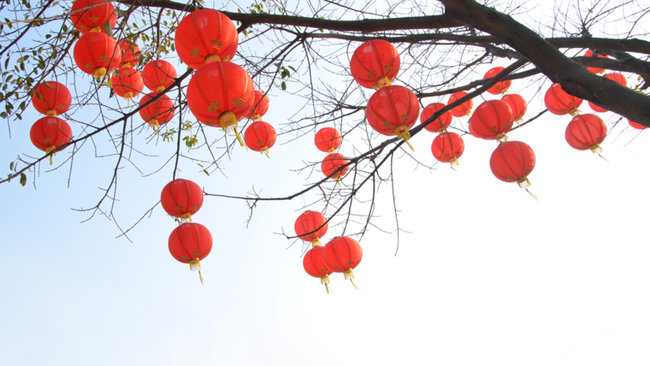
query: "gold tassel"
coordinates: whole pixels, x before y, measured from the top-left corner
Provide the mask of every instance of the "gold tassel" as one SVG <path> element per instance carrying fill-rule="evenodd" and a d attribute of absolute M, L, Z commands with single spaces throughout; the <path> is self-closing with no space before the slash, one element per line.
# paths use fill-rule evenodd
<path fill-rule="evenodd" d="M 344 279 L 346 280 L 350 280 L 350 281 L 355 288 L 355 289 L 359 290 L 359 289 L 352 279 L 354 279 L 354 275 L 352 271 L 352 269 L 347 269 L 343 271 L 344 275 Z"/>
<path fill-rule="evenodd" d="M 190 260 L 189 264 L 190 266 L 190 270 L 193 271 L 198 271 L 199 276 L 201 284 L 203 285 L 204 283 L 204 279 L 201 272 L 201 268 L 200 261 L 198 258 L 193 258 L 195 259 Z"/>
<path fill-rule="evenodd" d="M 329 285 L 330 279 L 329 281 L 329 276 L 326 274 L 320 277 L 321 281 L 321 285 L 322 283 L 325 287 L 328 294 L 330 293 L 328 283 Z"/>
<path fill-rule="evenodd" d="M 455 158 L 451 158 L 449 161 L 451 169 L 453 169 L 454 171 L 458 170 L 456 169 L 459 165 L 459 162 L 457 158 L 453 157 Z"/>
<path fill-rule="evenodd" d="M 590 150 L 595 154 L 596 154 L 601 158 L 606 161 L 609 161 L 600 153 L 602 153 L 602 149 L 600 145 L 598 144 L 594 144 L 596 145 L 591 146 Z"/>
<path fill-rule="evenodd" d="M 53 151 L 57 148 L 53 146 L 49 146 L 51 147 L 47 147 L 45 151 L 46 151 L 46 154 L 50 154 L 49 157 L 49 164 L 52 165 L 53 165 L 53 157 L 56 153 Z"/>
<path fill-rule="evenodd" d="M 191 215 L 190 213 L 183 213 L 180 217 L 182 223 L 185 222 L 192 222 Z"/>
<path fill-rule="evenodd" d="M 413 151 L 415 151 L 413 147 L 408 140 L 409 140 L 410 136 L 410 132 L 404 125 L 400 125 L 395 129 L 395 133 L 397 137 L 404 140 L 411 149 Z"/>
<path fill-rule="evenodd" d="M 531 186 L 531 184 L 527 177 L 524 177 L 524 178 L 517 181 L 518 186 L 521 188 L 525 189 L 527 193 L 535 199 L 538 200 L 538 197 L 534 194 L 527 188 Z"/>
<path fill-rule="evenodd" d="M 385 76 L 381 76 L 377 81 L 376 85 L 378 89 L 380 89 L 384 87 L 389 86 L 392 84 L 389 78 Z"/>
<path fill-rule="evenodd" d="M 311 240 L 312 248 L 322 246 L 322 244 L 319 239 L 320 238 L 315 238 Z"/>

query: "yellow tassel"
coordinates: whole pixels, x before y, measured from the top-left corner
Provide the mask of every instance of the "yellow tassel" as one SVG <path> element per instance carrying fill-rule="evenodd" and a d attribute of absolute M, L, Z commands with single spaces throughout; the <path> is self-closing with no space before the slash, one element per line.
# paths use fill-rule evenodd
<path fill-rule="evenodd" d="M 346 280 L 349 280 L 356 289 L 359 290 L 359 289 L 352 279 L 354 279 L 354 275 L 352 271 L 352 269 L 347 269 L 343 271 L 344 275 L 344 279 Z"/>
<path fill-rule="evenodd" d="M 159 93 L 165 90 L 165 88 L 162 84 L 161 86 L 158 86 L 155 90 L 155 92 Z"/>
<path fill-rule="evenodd" d="M 53 117 L 57 116 L 57 111 L 54 109 L 50 109 L 46 111 L 46 116 L 50 116 Z"/>
<path fill-rule="evenodd" d="M 219 62 L 221 61 L 218 55 L 212 54 L 206 56 L 204 61 L 206 65 L 207 64 L 215 62 Z"/>
<path fill-rule="evenodd" d="M 342 188 L 341 179 L 341 177 L 339 176 L 336 181 L 339 187 Z"/>
<path fill-rule="evenodd" d="M 500 143 L 504 143 L 508 141 L 508 139 L 505 133 L 506 132 L 501 132 L 495 137 L 496 141 Z"/>
<path fill-rule="evenodd" d="M 449 161 L 451 169 L 456 170 L 454 171 L 458 170 L 456 169 L 459 165 L 459 163 L 458 159 L 454 157 L 455 158 L 451 158 Z"/>
<path fill-rule="evenodd" d="M 415 150 L 408 140 L 410 137 L 410 132 L 404 125 L 400 125 L 395 129 L 395 133 L 397 137 L 404 140 L 411 149 L 413 151 Z"/>
<path fill-rule="evenodd" d="M 580 112 L 577 107 L 575 108 L 573 108 L 569 110 L 569 114 L 573 117 L 574 117 L 580 114 Z"/>
<path fill-rule="evenodd" d="M 237 130 L 236 126 L 235 124 L 234 132 L 239 143 L 242 147 L 245 146 L 244 142 L 242 138 Z M 268 157 L 268 153 L 267 151 L 267 155 Z"/>
<path fill-rule="evenodd" d="M 390 80 L 390 79 L 385 76 L 381 76 L 377 81 L 376 85 L 378 89 L 380 89 L 384 87 L 389 86 L 392 84 Z"/>
<path fill-rule="evenodd" d="M 191 215 L 190 213 L 185 213 L 180 216 L 181 222 L 192 222 Z"/>
<path fill-rule="evenodd" d="M 538 200 L 538 197 L 534 194 L 527 188 L 531 186 L 531 184 L 527 177 L 524 177 L 524 178 L 518 181 L 517 182 L 518 186 L 521 188 L 525 189 L 527 193 L 533 197 L 534 199 Z"/>
<path fill-rule="evenodd" d="M 94 74 L 97 82 L 101 81 L 101 77 L 105 76 L 107 71 L 105 67 L 98 67 L 94 70 Z"/>
<path fill-rule="evenodd" d="M 329 285 L 330 279 L 329 281 L 329 276 L 326 274 L 320 277 L 321 281 L 321 285 L 322 283 L 325 287 L 328 294 L 330 293 L 328 283 Z"/>
<path fill-rule="evenodd" d="M 46 151 L 47 154 L 51 154 L 49 156 L 49 164 L 52 165 L 53 165 L 53 156 L 57 153 L 53 152 L 56 148 L 57 147 L 51 146 L 49 147 L 47 147 L 45 151 Z"/>
<path fill-rule="evenodd" d="M 198 271 L 199 276 L 201 284 L 203 285 L 204 283 L 204 279 L 201 272 L 201 268 L 200 261 L 198 258 L 193 258 L 195 259 L 190 260 L 189 264 L 190 266 L 190 270 L 193 271 Z"/>
<path fill-rule="evenodd" d="M 91 27 L 89 31 L 90 32 L 101 32 L 101 28 L 99 27 Z"/>
<path fill-rule="evenodd" d="M 599 144 L 594 144 L 590 149 L 593 153 L 598 155 L 601 158 L 606 161 L 609 161 L 600 153 L 602 153 L 602 149 Z"/>
<path fill-rule="evenodd" d="M 265 153 L 268 159 L 269 158 L 270 160 L 270 156 L 268 146 L 267 148 L 266 146 L 261 149 L 263 150 L 259 152 L 264 153 Z"/>
<path fill-rule="evenodd" d="M 320 238 L 316 238 L 311 240 L 312 248 L 314 247 L 318 247 L 323 245 L 322 244 L 319 239 Z"/>

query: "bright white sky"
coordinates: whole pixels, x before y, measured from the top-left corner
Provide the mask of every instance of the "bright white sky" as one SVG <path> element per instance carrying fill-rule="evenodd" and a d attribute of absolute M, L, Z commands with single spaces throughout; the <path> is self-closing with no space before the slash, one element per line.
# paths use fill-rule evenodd
<path fill-rule="evenodd" d="M 397 160 L 396 196 L 402 232 L 398 256 L 391 201 L 379 200 L 377 223 L 391 233 L 373 230 L 361 240 L 365 256 L 355 272 L 358 291 L 334 274 L 329 296 L 318 282 L 302 270 L 302 247 L 276 234 L 284 230 L 292 234 L 293 222 L 309 201 L 259 205 L 247 229 L 247 207 L 241 202 L 207 198 L 194 220 L 209 227 L 215 240 L 212 253 L 203 261 L 204 287 L 186 265 L 176 262 L 167 251 L 167 237 L 176 224 L 159 207 L 131 233 L 132 242 L 116 238 L 115 226 L 101 217 L 79 225 L 86 216 L 69 209 L 91 206 L 107 179 L 103 172 L 114 163 L 112 158 L 93 159 L 90 147 L 75 164 L 69 189 L 66 185 L 67 168 L 53 172 L 44 164 L 34 186 L 1 185 L 0 192 L 5 209 L 0 275 L 0 365 L 132 366 L 149 365 L 335 365 L 551 365 L 647 365 L 650 361 L 650 294 L 648 290 L 650 251 L 645 207 L 650 207 L 649 178 L 650 134 L 627 128 L 624 121 L 612 129 L 602 146 L 608 162 L 589 152 L 574 151 L 563 139 L 568 118 L 549 115 L 509 137 L 527 142 L 535 151 L 538 163 L 530 178 L 537 201 L 513 184 L 504 183 L 493 177 L 487 161 L 496 143 L 465 137 L 466 149 L 457 172 L 440 163 L 433 172 L 417 167 L 407 157 Z M 287 170 L 303 166 L 294 156 L 313 163 L 324 157 L 308 140 L 279 146 L 271 149 L 271 159 L 237 148 L 224 167 L 228 177 L 215 174 L 207 178 L 191 171 L 186 172 L 209 192 L 235 193 L 251 191 L 252 180 L 265 181 L 263 195 L 286 195 L 303 186 L 303 178 Z M 119 216 L 126 227 L 158 200 L 164 178 L 142 179 L 134 169 L 125 169 L 120 179 Z M 12 139 L 1 133 L 0 149 L 4 168 L 19 153 L 38 155 L 26 137 L 36 112 L 12 127 Z M 291 101 L 273 97 L 266 120 L 277 125 L 291 116 Z M 419 160 L 434 164 L 429 148 L 434 135 L 423 132 L 412 140 Z M 170 144 L 146 144 L 147 133 L 136 136 L 144 152 L 165 156 Z M 539 94 L 530 103 L 528 117 L 543 108 Z M 342 154 L 352 154 L 354 141 L 343 141 Z M 526 81 L 516 81 L 510 91 L 524 91 Z M 325 240 L 340 234 L 340 228 L 331 228 Z M 609 127 L 618 117 L 604 114 Z M 61 162 L 68 152 L 54 158 Z M 388 185 L 380 193 L 390 195 Z"/>

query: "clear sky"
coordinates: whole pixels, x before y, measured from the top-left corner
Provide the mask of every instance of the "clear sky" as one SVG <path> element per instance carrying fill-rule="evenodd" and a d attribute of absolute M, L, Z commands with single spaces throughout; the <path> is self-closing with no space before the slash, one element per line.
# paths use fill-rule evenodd
<path fill-rule="evenodd" d="M 650 207 L 649 178 L 650 131 L 638 132 L 612 114 L 602 114 L 611 130 L 603 145 L 605 160 L 589 152 L 574 151 L 563 139 L 568 118 L 549 115 L 509 135 L 511 140 L 525 140 L 535 151 L 538 163 L 530 177 L 536 200 L 514 184 L 503 183 L 492 176 L 487 162 L 497 143 L 465 137 L 466 150 L 456 171 L 440 163 L 432 171 L 418 166 L 400 152 L 396 161 L 396 198 L 402 232 L 397 256 L 390 186 L 382 187 L 376 211 L 379 229 L 371 230 L 361 241 L 365 256 L 355 272 L 358 289 L 333 274 L 330 294 L 302 269 L 303 244 L 284 239 L 281 230 L 293 235 L 293 220 L 311 203 L 311 199 L 275 204 L 258 204 L 247 227 L 248 208 L 243 202 L 208 198 L 193 220 L 209 227 L 215 240 L 212 252 L 203 262 L 204 286 L 187 266 L 173 260 L 167 249 L 167 237 L 176 224 L 159 206 L 130 233 L 131 242 L 121 238 L 113 223 L 100 216 L 80 225 L 88 215 L 71 210 L 94 205 L 115 159 L 109 157 L 95 158 L 89 146 L 75 162 L 68 188 L 69 165 L 49 173 L 50 165 L 43 164 L 35 181 L 22 188 L 17 182 L 0 185 L 0 195 L 5 209 L 0 260 L 0 365 L 132 366 L 213 365 L 474 365 L 647 365 L 650 361 L 650 294 L 648 290 L 650 251 L 646 207 Z M 223 175 L 202 176 L 188 165 L 181 176 L 196 180 L 207 192 L 232 193 L 251 192 L 253 184 L 265 195 L 285 195 L 320 177 L 318 171 L 308 178 L 290 171 L 324 157 L 306 138 L 296 143 L 279 144 L 271 150 L 271 158 L 236 147 Z M 118 212 L 121 225 L 128 226 L 158 202 L 160 191 L 171 175 L 171 165 L 163 173 L 144 180 L 134 168 L 121 171 Z M 1 163 L 5 168 L 16 154 L 39 155 L 27 138 L 31 122 L 37 118 L 35 111 L 13 126 L 11 139 L 5 127 L 0 134 Z M 291 117 L 291 101 L 273 91 L 267 120 L 277 126 Z M 143 132 L 134 138 L 142 154 L 158 154 L 165 159 L 174 146 L 149 141 L 150 134 Z M 434 165 L 429 147 L 434 135 L 424 132 L 412 138 L 418 160 Z M 540 94 L 531 97 L 528 117 L 543 108 Z M 341 152 L 352 156 L 355 141 L 344 141 Z M 526 90 L 526 81 L 513 82 L 512 93 Z M 340 234 L 342 227 L 332 227 L 325 240 Z M 161 164 L 145 166 L 144 174 L 155 170 Z M 55 157 L 55 163 L 69 155 L 66 150 Z M 222 132 L 212 130 L 210 138 Z"/>

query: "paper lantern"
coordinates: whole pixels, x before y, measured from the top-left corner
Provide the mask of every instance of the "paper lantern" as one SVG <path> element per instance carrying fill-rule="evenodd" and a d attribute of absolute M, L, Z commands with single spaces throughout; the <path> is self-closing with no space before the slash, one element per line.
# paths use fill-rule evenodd
<path fill-rule="evenodd" d="M 602 73 L 606 70 L 605 69 L 596 67 L 587 67 L 586 69 L 591 72 L 594 73 L 599 74 L 597 73 Z M 584 57 L 594 57 L 594 52 L 593 54 L 592 50 L 588 50 L 584 55 Z M 604 58 L 609 58 L 609 56 L 605 55 L 598 54 L 597 57 Z"/>
<path fill-rule="evenodd" d="M 201 9 L 193 12 L 184 17 L 179 23 L 175 35 L 175 45 L 178 55 L 185 64 L 194 69 L 197 69 L 204 65 L 218 61 L 230 61 L 236 52 L 238 44 L 238 34 L 234 24 L 227 16 L 217 10 L 209 9 Z"/>
<path fill-rule="evenodd" d="M 304 241 L 310 242 L 314 248 L 321 245 L 321 244 L 319 239 L 327 233 L 328 227 L 327 219 L 320 212 L 308 210 L 300 215 L 296 220 L 294 225 L 294 229 L 297 236 Z"/>
<path fill-rule="evenodd" d="M 48 116 L 56 116 L 69 110 L 71 103 L 71 96 L 67 87 L 59 82 L 53 81 L 46 81 L 37 85 L 32 94 L 32 104 L 37 111 Z"/>
<path fill-rule="evenodd" d="M 354 239 L 348 237 L 340 236 L 329 241 L 324 249 L 325 259 L 327 266 L 334 272 L 338 273 L 343 272 L 345 280 L 350 279 L 351 281 L 354 279 L 354 275 L 352 271 L 360 262 L 362 258 L 362 249 L 359 243 Z"/>
<path fill-rule="evenodd" d="M 172 100 L 166 95 L 162 94 L 160 95 L 154 92 L 143 96 L 140 101 L 139 106 L 143 108 L 139 112 L 142 119 L 156 130 L 161 125 L 168 123 L 174 115 L 174 105 Z M 145 106 L 145 104 L 156 97 L 156 100 Z"/>
<path fill-rule="evenodd" d="M 350 64 L 350 70 L 353 77 L 357 83 L 362 86 L 368 88 L 380 89 L 391 84 L 398 74 L 400 66 L 400 58 L 398 53 L 394 46 L 387 41 L 379 39 L 373 39 L 365 42 L 354 51 Z"/>
<path fill-rule="evenodd" d="M 315 139 L 315 144 L 319 151 L 331 153 L 335 151 L 339 148 L 342 142 L 342 138 L 338 130 L 332 127 L 325 127 L 316 132 Z"/>
<path fill-rule="evenodd" d="M 199 185 L 190 180 L 182 179 L 176 179 L 166 184 L 161 193 L 161 203 L 164 210 L 170 215 L 185 220 L 191 221 L 191 216 L 197 212 L 201 208 L 204 197 L 203 192 Z"/>
<path fill-rule="evenodd" d="M 131 67 L 127 68 L 121 68 L 117 70 L 111 78 L 111 83 L 114 93 L 126 99 L 131 99 L 137 96 L 142 92 L 144 85 L 141 73 L 137 70 Z"/>
<path fill-rule="evenodd" d="M 30 138 L 33 144 L 39 149 L 46 152 L 47 154 L 65 149 L 67 144 L 72 140 L 72 134 L 71 127 L 63 120 L 54 116 L 46 116 L 36 121 L 32 126 L 30 132 Z M 50 164 L 52 164 L 52 157 L 55 153 L 50 154 Z"/>
<path fill-rule="evenodd" d="M 570 146 L 578 150 L 585 150 L 589 149 L 598 154 L 602 150 L 599 145 L 605 138 L 607 134 L 607 128 L 603 120 L 599 117 L 593 114 L 583 114 L 574 117 L 569 123 L 566 128 L 565 137 Z"/>
<path fill-rule="evenodd" d="M 442 114 L 435 120 L 424 127 L 427 131 L 434 132 L 440 132 L 445 130 L 451 124 L 452 116 L 449 110 Z M 446 105 L 442 103 L 431 103 L 424 108 L 421 113 L 420 118 L 421 123 L 423 123 L 433 116 L 437 112 L 441 109 L 445 107 Z"/>
<path fill-rule="evenodd" d="M 318 246 L 310 249 L 305 255 L 303 259 L 303 266 L 306 272 L 313 277 L 320 278 L 321 282 L 325 287 L 327 292 L 329 293 L 329 275 L 333 272 L 327 265 L 325 260 L 324 247 Z"/>
<path fill-rule="evenodd" d="M 479 138 L 501 140 L 512 127 L 514 121 L 511 110 L 508 104 L 499 100 L 489 100 L 480 104 L 476 109 L 469 120 L 469 128 L 472 135 Z"/>
<path fill-rule="evenodd" d="M 98 80 L 103 76 L 112 72 L 120 65 L 121 59 L 121 52 L 117 47 L 115 39 L 101 32 L 92 32 L 81 36 L 74 46 L 74 58 L 76 63 L 81 70 L 88 74 L 94 75 Z"/>
<path fill-rule="evenodd" d="M 577 112 L 577 108 L 581 105 L 582 99 L 571 95 L 564 91 L 559 83 L 554 83 L 547 91 L 545 95 L 544 100 L 546 106 L 550 112 L 557 115 L 574 114 Z"/>
<path fill-rule="evenodd" d="M 624 87 L 627 87 L 627 81 L 625 77 L 621 73 L 617 72 L 610 72 L 612 73 L 605 74 L 604 77 L 613 81 Z"/>
<path fill-rule="evenodd" d="M 159 92 L 163 91 L 174 83 L 177 77 L 177 72 L 172 64 L 163 60 L 155 60 L 147 63 L 142 71 L 144 84 L 151 91 Z"/>
<path fill-rule="evenodd" d="M 120 40 L 116 43 L 120 47 L 121 53 L 121 62 L 120 67 L 128 68 L 137 66 L 139 62 L 141 54 L 139 47 L 136 44 L 125 39 Z"/>
<path fill-rule="evenodd" d="M 505 80 L 496 83 L 487 90 L 488 93 L 496 95 L 499 94 L 504 94 L 509 88 L 513 80 Z M 504 67 L 494 67 L 484 74 L 483 79 L 489 79 L 495 77 L 504 70 Z"/>
<path fill-rule="evenodd" d="M 203 283 L 200 261 L 204 259 L 210 252 L 212 248 L 213 240 L 209 230 L 201 224 L 188 222 L 182 224 L 173 230 L 169 238 L 168 243 L 169 251 L 175 259 L 183 263 L 189 263 L 191 271 L 198 271 L 201 283 Z"/>
<path fill-rule="evenodd" d="M 523 117 L 527 109 L 527 103 L 520 94 L 506 94 L 500 99 L 509 105 L 511 109 L 513 115 L 514 121 L 520 121 Z"/>
<path fill-rule="evenodd" d="M 535 155 L 531 147 L 524 142 L 516 141 L 509 141 L 500 144 L 491 155 L 490 162 L 490 167 L 494 175 L 499 179 L 506 182 L 516 182 L 521 186 L 530 185 L 527 177 L 535 167 L 536 159 Z"/>
<path fill-rule="evenodd" d="M 256 121 L 247 127 L 244 136 L 244 140 L 247 147 L 255 151 L 266 153 L 267 157 L 269 156 L 268 149 L 274 145 L 277 137 L 276 132 L 272 125 L 263 121 Z"/>
<path fill-rule="evenodd" d="M 70 18 L 75 28 L 83 34 L 91 32 L 104 32 L 105 25 L 112 29 L 115 25 L 117 20 L 117 15 L 114 7 L 110 1 L 102 0 L 75 0 L 71 8 Z"/>
<path fill-rule="evenodd" d="M 451 109 L 450 112 L 454 117 L 460 117 L 470 115 L 472 110 L 473 104 L 472 98 Z M 460 91 L 451 95 L 448 101 L 447 105 L 448 105 L 463 97 L 467 96 L 467 92 Z"/>
<path fill-rule="evenodd" d="M 588 104 L 593 111 L 596 112 L 601 112 L 599 113 L 607 112 L 607 109 L 601 107 L 596 104 L 589 101 Z"/>
<path fill-rule="evenodd" d="M 647 128 L 647 127 L 638 123 L 631 121 L 628 118 L 628 122 L 631 127 L 637 129 L 642 130 Z"/>
<path fill-rule="evenodd" d="M 346 157 L 340 154 L 336 153 L 329 153 L 324 159 L 321 164 L 321 170 L 325 176 L 338 181 L 347 173 L 348 169 L 346 165 L 349 161 Z"/>
<path fill-rule="evenodd" d="M 254 100 L 252 105 L 252 109 L 249 113 L 253 120 L 257 120 L 261 118 L 261 117 L 265 115 L 269 108 L 269 100 L 266 94 L 259 90 L 255 90 L 254 95 Z"/>
<path fill-rule="evenodd" d="M 413 126 L 419 115 L 419 104 L 417 98 L 413 92 L 405 87 L 397 85 L 391 85 L 378 90 L 370 97 L 366 110 L 366 117 L 370 125 L 373 129 L 381 134 L 389 136 L 397 136 L 407 142 L 410 137 L 409 129 Z"/>
<path fill-rule="evenodd" d="M 458 158 L 463 154 L 465 146 L 462 137 L 453 132 L 441 132 L 433 141 L 431 147 L 432 153 L 435 159 L 441 162 L 448 162 L 453 165 L 457 165 Z"/>

